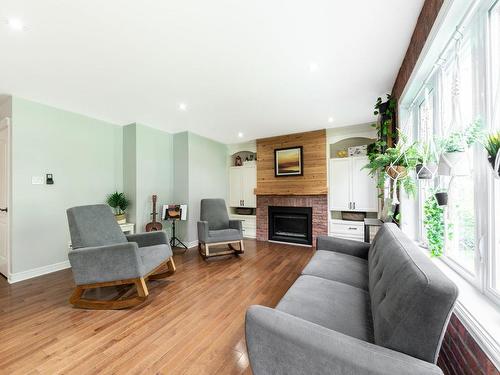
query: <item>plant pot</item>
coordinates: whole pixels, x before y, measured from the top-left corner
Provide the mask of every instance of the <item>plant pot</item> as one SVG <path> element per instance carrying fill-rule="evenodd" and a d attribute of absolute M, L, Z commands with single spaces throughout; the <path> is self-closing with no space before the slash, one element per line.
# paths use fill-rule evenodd
<path fill-rule="evenodd" d="M 470 174 L 467 157 L 465 151 L 458 151 L 454 152 L 444 152 L 440 157 L 438 168 L 438 174 L 444 176 L 465 176 Z"/>
<path fill-rule="evenodd" d="M 488 156 L 488 160 L 490 164 L 494 174 L 495 178 L 500 178 L 500 162 L 496 171 L 495 168 L 496 158 L 491 156 Z"/>
<path fill-rule="evenodd" d="M 429 164 L 424 166 L 423 164 L 417 164 L 415 169 L 416 169 L 417 178 L 420 179 L 433 179 L 435 175 L 436 171 L 438 167 L 436 164 Z"/>
<path fill-rule="evenodd" d="M 439 193 L 435 193 L 435 197 L 439 206 L 446 206 L 448 203 L 448 193 L 446 192 L 437 192 Z"/>
<path fill-rule="evenodd" d="M 389 105 L 389 101 L 388 101 L 381 103 L 378 108 L 379 114 L 384 115 L 387 110 Z"/>
<path fill-rule="evenodd" d="M 116 214 L 115 217 L 117 221 L 118 224 L 125 224 L 126 222 L 126 214 Z"/>
<path fill-rule="evenodd" d="M 386 173 L 393 179 L 399 178 L 398 179 L 406 177 L 408 172 L 405 166 L 389 166 L 387 167 L 386 168 Z"/>

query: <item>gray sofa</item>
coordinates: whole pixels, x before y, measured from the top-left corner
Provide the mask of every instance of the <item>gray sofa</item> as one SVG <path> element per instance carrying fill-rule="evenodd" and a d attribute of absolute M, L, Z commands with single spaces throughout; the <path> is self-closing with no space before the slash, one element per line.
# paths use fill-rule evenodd
<path fill-rule="evenodd" d="M 384 224 L 377 234 L 371 246 L 365 243 L 328 237 L 319 237 L 317 241 L 317 251 L 300 276 L 274 309 L 262 306 L 251 306 L 246 313 L 246 340 L 252 370 L 255 375 L 278 374 L 442 374 L 436 363 L 443 336 L 458 293 L 455 285 L 445 277 L 420 249 L 394 224 Z"/>

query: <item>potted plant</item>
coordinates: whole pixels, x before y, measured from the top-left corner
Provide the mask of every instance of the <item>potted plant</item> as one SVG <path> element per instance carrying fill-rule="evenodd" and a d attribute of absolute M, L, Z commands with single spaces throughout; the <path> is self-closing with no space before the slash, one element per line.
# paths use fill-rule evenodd
<path fill-rule="evenodd" d="M 487 138 L 486 142 L 485 147 L 488 153 L 488 159 L 495 175 L 495 177 L 500 178 L 500 131 L 495 134 L 490 134 Z"/>
<path fill-rule="evenodd" d="M 437 169 L 437 163 L 436 156 L 433 151 L 433 149 L 429 143 L 422 143 L 417 146 L 418 152 L 418 162 L 415 168 L 417 179 L 434 179 Z"/>
<path fill-rule="evenodd" d="M 463 131 L 452 132 L 449 136 L 441 141 L 441 147 L 442 151 L 438 166 L 438 175 L 450 176 L 453 168 L 453 175 L 469 175 L 468 164 L 466 157 L 466 149 L 479 140 L 482 134 L 480 121 L 474 121 L 468 128 Z"/>
<path fill-rule="evenodd" d="M 434 194 L 431 194 L 424 203 L 424 224 L 426 231 L 426 235 L 428 243 L 428 248 L 432 256 L 438 257 L 442 255 L 445 243 L 446 227 L 445 225 L 444 210 L 438 203 Z M 451 230 L 449 230 L 448 235 L 451 236 Z"/>
<path fill-rule="evenodd" d="M 448 192 L 444 190 L 438 190 L 434 195 L 438 205 L 441 206 L 446 206 L 448 203 Z"/>
<path fill-rule="evenodd" d="M 410 195 L 414 195 L 416 191 L 415 183 L 409 173 L 409 171 L 415 168 L 418 160 L 418 154 L 415 143 L 408 147 L 405 144 L 406 139 L 401 136 L 401 141 L 394 147 L 387 148 L 383 153 L 373 155 L 369 159 L 369 163 L 364 167 L 370 170 L 370 175 L 374 176 L 378 176 L 378 187 L 384 189 L 386 175 L 397 181 L 397 186 L 402 188 Z"/>
<path fill-rule="evenodd" d="M 131 202 L 126 198 L 125 193 L 114 192 L 107 197 L 107 204 L 114 210 L 116 221 L 117 219 L 118 224 L 122 224 L 126 223 L 126 216 L 125 212 Z"/>

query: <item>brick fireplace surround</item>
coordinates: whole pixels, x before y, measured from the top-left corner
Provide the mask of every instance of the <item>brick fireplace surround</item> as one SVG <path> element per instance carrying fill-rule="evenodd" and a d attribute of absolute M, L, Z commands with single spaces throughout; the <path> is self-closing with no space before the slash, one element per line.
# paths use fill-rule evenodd
<path fill-rule="evenodd" d="M 268 241 L 268 206 L 299 207 L 312 207 L 312 234 L 313 246 L 315 246 L 317 236 L 328 234 L 328 206 L 327 195 L 278 195 L 257 195 L 257 202 L 256 216 L 257 224 L 257 240 Z"/>

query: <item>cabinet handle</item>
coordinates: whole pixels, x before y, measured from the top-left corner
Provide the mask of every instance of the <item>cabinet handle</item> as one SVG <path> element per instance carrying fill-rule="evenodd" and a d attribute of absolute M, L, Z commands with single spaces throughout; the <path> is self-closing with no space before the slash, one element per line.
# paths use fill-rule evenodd
<path fill-rule="evenodd" d="M 357 230 L 357 228 L 355 227 L 348 227 L 349 230 Z"/>
<path fill-rule="evenodd" d="M 353 209 L 355 209 L 355 202 L 353 202 Z"/>

